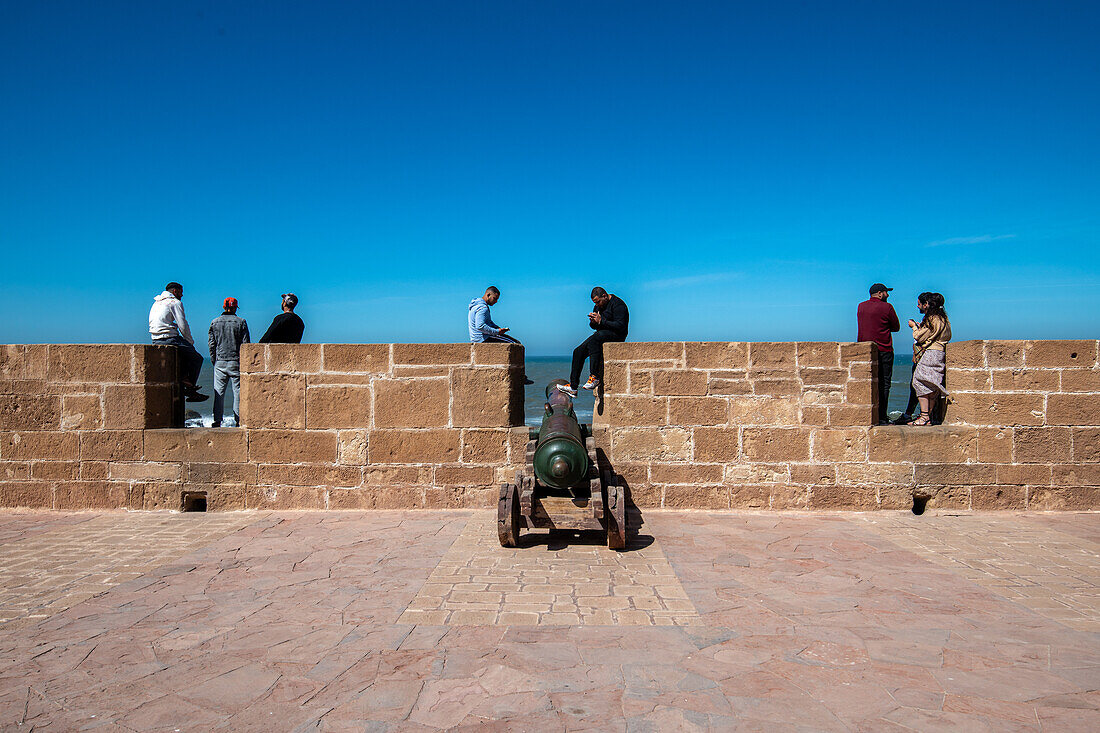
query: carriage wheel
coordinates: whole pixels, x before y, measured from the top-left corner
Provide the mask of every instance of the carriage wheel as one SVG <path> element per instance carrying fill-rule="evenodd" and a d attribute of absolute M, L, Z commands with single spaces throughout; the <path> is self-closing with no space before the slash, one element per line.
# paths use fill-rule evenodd
<path fill-rule="evenodd" d="M 605 514 L 607 523 L 608 541 L 608 549 L 621 550 L 626 549 L 626 527 L 625 506 L 626 502 L 624 489 L 620 486 L 612 484 L 608 486 L 607 491 L 608 510 Z"/>
<path fill-rule="evenodd" d="M 501 484 L 498 505 L 498 536 L 501 545 L 505 547 L 516 547 L 518 543 L 520 510 L 518 486 L 514 484 Z"/>

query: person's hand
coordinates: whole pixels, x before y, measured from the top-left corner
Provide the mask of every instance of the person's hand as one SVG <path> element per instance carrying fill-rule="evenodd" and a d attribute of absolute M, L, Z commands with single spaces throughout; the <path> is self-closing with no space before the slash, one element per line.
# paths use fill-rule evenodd
<path fill-rule="evenodd" d="M 596 324 L 601 324 L 601 314 L 595 311 L 588 314 L 589 318 Z"/>
<path fill-rule="evenodd" d="M 909 319 L 908 322 L 908 326 L 911 328 L 915 328 L 917 324 L 916 323 L 913 319 Z"/>
<path fill-rule="evenodd" d="M 503 327 L 499 329 L 499 333 L 502 334 L 503 334 L 510 330 L 509 328 L 505 328 Z"/>

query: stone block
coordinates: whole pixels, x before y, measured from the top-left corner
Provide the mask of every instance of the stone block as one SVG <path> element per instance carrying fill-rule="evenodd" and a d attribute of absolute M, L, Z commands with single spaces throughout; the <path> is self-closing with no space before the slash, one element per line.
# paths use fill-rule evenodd
<path fill-rule="evenodd" d="M 374 509 L 374 499 L 375 495 L 373 491 L 361 489 L 342 489 L 336 488 L 328 491 L 328 509 L 333 510 L 365 510 Z"/>
<path fill-rule="evenodd" d="M 636 364 L 630 364 L 628 368 L 628 393 L 633 394 L 646 394 L 650 395 L 654 394 L 653 379 L 655 369 L 649 368 L 641 368 Z"/>
<path fill-rule="evenodd" d="M 744 342 L 688 342 L 684 344 L 685 368 L 690 369 L 745 369 L 748 365 L 748 344 Z"/>
<path fill-rule="evenodd" d="M 844 387 L 842 404 L 854 406 L 871 406 L 877 402 L 877 390 L 876 383 L 871 380 L 849 380 Z M 803 400 L 806 401 L 805 394 Z"/>
<path fill-rule="evenodd" d="M 1091 369 L 1068 369 L 1060 370 L 1060 392 L 1100 392 L 1100 367 Z"/>
<path fill-rule="evenodd" d="M 1034 393 L 996 393 L 956 392 L 952 394 L 954 402 L 947 409 L 946 422 L 957 425 L 1003 426 L 1030 425 L 1042 425 L 1044 420 L 1044 395 Z"/>
<path fill-rule="evenodd" d="M 466 488 L 461 486 L 429 487 L 422 492 L 423 509 L 457 509 L 467 507 L 469 499 Z M 421 495 L 417 495 L 412 499 L 419 500 Z M 407 488 L 405 491 L 412 494 Z"/>
<path fill-rule="evenodd" d="M 99 395 L 67 395 L 62 398 L 61 430 L 93 430 L 103 427 L 103 419 L 101 401 Z"/>
<path fill-rule="evenodd" d="M 682 365 L 684 356 L 684 344 L 680 342 L 611 342 L 604 345 L 604 360 L 636 361 L 643 360 L 673 360 Z"/>
<path fill-rule="evenodd" d="M 1013 463 L 1013 428 L 980 428 L 978 432 L 978 451 L 977 458 L 982 463 L 1004 464 Z"/>
<path fill-rule="evenodd" d="M 99 461 L 85 460 L 80 463 L 80 478 L 83 480 L 105 480 L 109 479 L 109 463 L 106 461 Z"/>
<path fill-rule="evenodd" d="M 521 465 L 525 462 L 526 446 L 529 440 L 529 432 L 527 426 L 516 426 L 508 429 L 509 441 L 509 462 L 515 465 Z M 593 436 L 595 437 L 598 449 L 602 449 L 605 453 L 610 451 L 610 435 L 608 430 L 600 428 L 593 428 Z"/>
<path fill-rule="evenodd" d="M 132 461 L 141 460 L 143 456 L 143 433 L 139 430 L 116 430 L 110 431 L 90 431 L 80 433 L 80 454 L 81 460 L 118 461 Z"/>
<path fill-rule="evenodd" d="M 10 461 L 4 460 L 0 462 L 0 481 L 11 480 L 25 480 L 30 478 L 30 463 L 25 461 Z"/>
<path fill-rule="evenodd" d="M 812 486 L 822 486 L 833 485 L 837 483 L 837 477 L 836 466 L 832 464 L 790 464 L 789 469 L 791 484 Z"/>
<path fill-rule="evenodd" d="M 877 414 L 875 406 L 871 405 L 833 405 L 828 407 L 828 425 L 833 427 L 860 426 L 871 426 L 877 423 Z"/>
<path fill-rule="evenodd" d="M 797 342 L 796 347 L 797 362 L 800 369 L 809 368 L 832 368 L 840 366 L 840 344 L 836 342 Z"/>
<path fill-rule="evenodd" d="M 374 464 L 403 463 L 452 463 L 458 461 L 461 447 L 461 431 L 457 429 L 430 429 L 428 430 L 371 430 L 369 438 L 369 463 Z"/>
<path fill-rule="evenodd" d="M 664 487 L 652 485 L 645 482 L 631 483 L 627 489 L 628 501 L 634 505 L 642 509 L 651 508 L 655 509 L 663 507 L 663 501 Z"/>
<path fill-rule="evenodd" d="M 523 390 L 519 370 L 489 367 L 485 368 L 456 368 L 451 379 L 451 424 L 457 427 L 505 427 L 523 425 Z"/>
<path fill-rule="evenodd" d="M 974 486 L 970 488 L 971 508 L 975 510 L 1024 510 L 1027 504 L 1025 487 L 1020 486 L 993 485 L 989 486 Z"/>
<path fill-rule="evenodd" d="M 825 426 L 829 424 L 828 415 L 828 407 L 821 405 L 807 405 L 802 406 L 801 413 L 801 424 L 807 426 Z"/>
<path fill-rule="evenodd" d="M 142 462 L 110 462 L 109 467 L 109 477 L 113 480 L 164 481 L 178 481 L 181 477 L 181 464 L 177 463 Z"/>
<path fill-rule="evenodd" d="M 169 346 L 139 345 L 133 347 L 134 351 L 134 382 L 142 384 L 173 385 L 178 383 L 177 348 Z"/>
<path fill-rule="evenodd" d="M 995 465 L 996 485 L 1015 485 L 1048 486 L 1052 485 L 1052 471 L 1051 466 L 1035 464 L 1029 465 Z"/>
<path fill-rule="evenodd" d="M 1022 368 L 1024 369 L 1002 369 L 992 370 L 992 392 L 1058 392 L 1060 387 L 1060 371 L 1055 369 Z M 949 391 L 954 392 L 962 388 L 953 383 L 948 382 Z M 949 372 L 949 377 L 953 374 Z"/>
<path fill-rule="evenodd" d="M 836 464 L 837 476 L 837 483 L 844 485 L 866 485 L 911 487 L 915 485 L 914 476 L 914 465 L 900 462 L 883 462 L 881 463 L 840 463 Z"/>
<path fill-rule="evenodd" d="M 323 488 L 292 486 L 268 486 L 264 487 L 256 486 L 246 486 L 245 491 L 245 503 L 247 509 L 274 510 L 318 510 L 326 508 L 326 502 L 327 490 Z"/>
<path fill-rule="evenodd" d="M 377 379 L 374 384 L 374 425 L 379 428 L 413 427 L 445 427 L 449 420 L 450 384 L 447 378 L 431 378 L 427 379 Z"/>
<path fill-rule="evenodd" d="M 609 424 L 616 426 L 663 426 L 669 424 L 669 398 L 644 395 L 612 395 L 607 398 L 606 412 Z"/>
<path fill-rule="evenodd" d="M 769 484 L 786 484 L 790 482 L 789 464 L 785 463 L 774 464 L 770 463 L 736 463 L 726 465 L 724 469 L 723 482 L 728 485 Z"/>
<path fill-rule="evenodd" d="M 669 424 L 681 426 L 710 426 L 723 425 L 729 423 L 729 400 L 713 397 L 669 397 L 668 404 Z M 650 425 L 660 425 L 662 422 L 651 422 Z M 634 424 L 645 424 L 635 422 Z"/>
<path fill-rule="evenodd" d="M 519 367 L 525 366 L 525 352 L 523 346 L 510 344 L 481 342 L 472 344 L 473 354 L 473 364 L 478 365 L 505 365 Z"/>
<path fill-rule="evenodd" d="M 960 392 L 989 392 L 992 387 L 991 371 L 984 369 L 958 369 L 949 363 L 946 375 L 946 384 L 948 391 L 954 394 Z M 1002 370 L 1006 372 L 1011 370 Z M 1014 389 L 1012 391 L 1019 391 Z"/>
<path fill-rule="evenodd" d="M 878 508 L 878 495 L 876 489 L 871 486 L 856 486 L 839 485 L 835 486 L 814 486 L 810 493 L 809 504 L 810 508 L 834 510 L 873 510 Z"/>
<path fill-rule="evenodd" d="M 692 446 L 691 434 L 688 430 L 680 428 L 631 427 L 613 429 L 612 434 L 612 461 L 666 461 L 687 460 L 691 458 Z"/>
<path fill-rule="evenodd" d="M 769 428 L 751 427 L 743 429 L 742 448 L 745 460 L 752 461 L 807 461 L 810 455 L 810 430 L 805 428 Z"/>
<path fill-rule="evenodd" d="M 1049 511 L 1053 510 L 1076 511 L 1090 511 L 1100 509 L 1100 488 L 1080 487 L 1082 488 L 1034 488 L 1029 490 L 1027 508 L 1032 511 Z"/>
<path fill-rule="evenodd" d="M 38 461 L 30 464 L 30 478 L 38 480 L 75 480 L 79 478 L 80 470 L 80 461 Z"/>
<path fill-rule="evenodd" d="M 790 398 L 773 398 L 757 396 L 736 396 L 729 398 L 730 406 L 730 424 L 765 426 L 792 426 L 801 424 L 798 399 Z"/>
<path fill-rule="evenodd" d="M 104 426 L 110 429 L 171 428 L 174 417 L 174 385 L 139 385 L 107 385 L 104 390 L 103 404 Z"/>
<path fill-rule="evenodd" d="M 849 343 L 840 343 L 840 366 L 846 366 L 855 363 L 873 363 L 877 358 L 877 349 L 872 343 L 864 342 Z"/>
<path fill-rule="evenodd" d="M 34 431 L 24 432 L 0 432 L 0 458 L 7 460 L 32 460 L 36 459 L 73 460 L 79 459 L 79 433 L 41 432 Z"/>
<path fill-rule="evenodd" d="M 56 483 L 55 496 L 57 510 L 87 510 L 120 509 L 129 507 L 129 484 L 121 482 L 95 481 L 65 481 Z"/>
<path fill-rule="evenodd" d="M 449 376 L 455 367 L 451 366 L 403 365 L 394 365 L 391 376 L 395 378 L 410 377 L 445 377 Z"/>
<path fill-rule="evenodd" d="M 29 430 L 57 430 L 61 425 L 62 402 L 60 397 L 23 394 L 0 394 L 0 429 Z"/>
<path fill-rule="evenodd" d="M 950 343 L 947 348 L 947 360 L 949 368 L 954 367 L 964 369 L 984 369 L 986 365 L 985 358 L 985 342 L 980 340 L 969 340 L 967 341 L 955 341 Z"/>
<path fill-rule="evenodd" d="M 248 344 L 242 344 L 240 354 L 240 369 L 242 374 L 248 374 L 263 373 L 267 371 L 267 347 L 265 344 L 253 343 Z"/>
<path fill-rule="evenodd" d="M 448 465 L 446 466 L 436 466 L 434 470 L 434 486 L 439 487 L 487 487 L 493 485 L 494 473 L 492 467 L 486 466 L 460 466 Z"/>
<path fill-rule="evenodd" d="M 997 483 L 996 467 L 992 465 L 974 464 L 915 464 L 914 469 L 915 484 L 919 486 L 964 485 L 988 485 Z"/>
<path fill-rule="evenodd" d="M 65 344 L 63 345 L 50 345 L 48 353 L 48 380 L 56 382 L 127 383 L 132 382 L 133 346 L 118 344 L 102 345 L 85 345 Z"/>
<path fill-rule="evenodd" d="M 970 491 L 971 487 L 967 486 L 944 486 L 934 493 L 928 502 L 927 507 L 933 509 L 957 509 L 968 510 L 971 506 L 971 500 Z"/>
<path fill-rule="evenodd" d="M 1079 394 L 1052 394 L 1048 396 L 1046 408 L 1046 425 L 1052 425 L 1087 426 L 1100 424 L 1100 393 Z"/>
<path fill-rule="evenodd" d="M 181 511 L 181 489 L 180 484 L 152 482 L 131 484 L 130 499 L 131 505 L 140 499 L 140 508 L 149 511 L 164 510 Z"/>
<path fill-rule="evenodd" d="M 707 394 L 707 373 L 703 371 L 698 371 L 674 369 L 664 369 L 653 372 L 653 394 L 661 396 L 701 396 Z"/>
<path fill-rule="evenodd" d="M 323 344 L 322 349 L 322 364 L 325 372 L 334 372 L 384 374 L 390 371 L 390 344 Z"/>
<path fill-rule="evenodd" d="M 25 369 L 24 378 L 28 379 L 45 380 L 48 378 L 48 369 L 49 357 L 48 357 L 50 346 L 43 344 L 29 344 L 25 346 Z"/>
<path fill-rule="evenodd" d="M 605 362 L 603 388 L 605 395 L 625 394 L 629 392 L 629 386 L 628 365 L 624 362 Z M 534 385 L 537 390 L 541 385 Z"/>
<path fill-rule="evenodd" d="M 666 484 L 721 484 L 723 480 L 723 466 L 719 464 L 709 464 L 691 463 L 687 464 L 655 463 L 650 467 L 650 479 L 653 483 Z"/>
<path fill-rule="evenodd" d="M 793 342 L 752 342 L 749 349 L 749 363 L 751 368 L 778 371 L 795 371 L 797 364 L 797 344 Z"/>
<path fill-rule="evenodd" d="M 1072 431 L 1065 427 L 1022 427 L 1014 430 L 1013 437 L 1014 457 L 1016 463 L 1041 463 L 1048 464 L 1072 462 Z"/>
<path fill-rule="evenodd" d="M 470 343 L 426 344 L 410 344 L 400 343 L 393 345 L 393 362 L 395 366 L 399 364 L 430 365 L 467 365 L 472 363 L 472 349 Z"/>
<path fill-rule="evenodd" d="M 369 428 L 371 424 L 371 407 L 372 395 L 370 386 L 320 386 L 306 388 L 306 427 L 312 429 L 349 428 Z"/>
<path fill-rule="evenodd" d="M 809 508 L 813 488 L 802 486 L 770 486 L 769 506 L 771 510 L 800 510 Z M 735 503 L 734 495 L 737 493 L 735 488 L 731 492 L 731 506 Z"/>
<path fill-rule="evenodd" d="M 832 461 L 837 462 L 848 462 L 863 461 L 867 459 L 869 428 L 851 428 L 849 429 L 819 429 L 813 431 L 812 444 L 812 454 L 813 460 L 820 462 Z"/>
<path fill-rule="evenodd" d="M 258 463 L 335 463 L 337 455 L 337 433 L 328 431 L 300 430 L 248 430 L 248 450 L 249 460 Z"/>
<path fill-rule="evenodd" d="M 207 486 L 207 510 L 211 512 L 232 511 L 240 511 L 248 508 L 246 483 L 221 483 Z"/>
<path fill-rule="evenodd" d="M 409 485 L 422 486 L 431 484 L 434 470 L 433 466 L 366 466 L 364 470 L 363 485 L 375 487 L 380 486 L 398 486 Z"/>
<path fill-rule="evenodd" d="M 257 484 L 258 468 L 255 463 L 204 463 L 194 462 L 185 464 L 186 468 L 185 480 L 190 483 L 213 484 Z"/>
<path fill-rule="evenodd" d="M 25 378 L 26 370 L 26 346 L 19 344 L 2 344 L 0 348 L 0 380 L 21 380 Z"/>
<path fill-rule="evenodd" d="M 356 487 L 362 484 L 362 469 L 356 466 L 314 465 L 263 464 L 258 467 L 258 478 L 256 483 L 260 485 L 291 486 L 345 487 Z"/>
<path fill-rule="evenodd" d="M 630 487 L 644 485 L 649 483 L 649 464 L 640 462 L 635 463 L 625 462 L 617 462 L 614 467 L 616 475 L 620 483 L 624 482 Z"/>
<path fill-rule="evenodd" d="M 727 462 L 739 460 L 741 454 L 740 447 L 740 431 L 737 427 L 726 428 L 714 427 L 716 428 L 700 427 L 693 430 L 693 460 L 701 462 Z"/>
<path fill-rule="evenodd" d="M 187 429 L 161 429 L 144 431 L 144 445 L 145 461 L 155 461 L 233 462 L 232 463 L 248 462 L 248 431 L 236 428 L 189 428 Z"/>
<path fill-rule="evenodd" d="M 307 374 L 320 372 L 322 368 L 322 344 L 267 344 L 266 371 L 270 373 L 280 373 Z"/>
<path fill-rule="evenodd" d="M 992 368 L 1016 368 L 1024 366 L 1024 348 L 1025 342 L 1021 341 L 990 340 L 985 342 L 985 366 Z M 953 348 L 954 344 L 948 347 Z"/>
<path fill-rule="evenodd" d="M 747 373 L 741 371 L 740 376 L 732 377 L 718 377 L 715 373 L 711 373 L 708 379 L 707 390 L 708 395 L 716 396 L 737 395 L 748 395 L 753 393 L 753 384 L 747 377 Z"/>
<path fill-rule="evenodd" d="M 506 463 L 508 454 L 509 434 L 508 430 L 495 430 L 467 429 L 462 431 L 462 443 L 460 460 L 464 463 L 478 463 L 501 464 Z"/>
<path fill-rule="evenodd" d="M 766 378 L 753 378 L 753 393 L 759 396 L 778 397 L 797 397 L 801 395 L 802 391 L 801 383 L 795 379 L 775 379 L 770 376 Z"/>
<path fill-rule="evenodd" d="M 305 400 L 306 380 L 304 376 L 281 374 L 242 374 L 241 416 L 242 424 L 251 428 L 306 428 L 306 404 Z"/>
<path fill-rule="evenodd" d="M 977 441 L 977 429 L 970 427 L 940 426 L 911 427 L 907 426 L 879 426 L 870 430 L 869 459 L 875 462 L 962 463 L 976 459 Z"/>
<path fill-rule="evenodd" d="M 11 508 L 50 509 L 54 508 L 54 490 L 52 484 L 44 481 L 0 481 L 0 507 Z"/>
<path fill-rule="evenodd" d="M 1041 340 L 1025 342 L 1025 364 L 1029 367 L 1087 368 L 1091 368 L 1097 365 L 1097 340 Z"/>
<path fill-rule="evenodd" d="M 799 372 L 799 376 L 804 386 L 815 385 L 834 385 L 840 387 L 844 386 L 849 379 L 849 372 L 847 369 L 833 368 L 800 368 Z"/>
<path fill-rule="evenodd" d="M 368 461 L 369 430 L 363 429 L 361 430 L 343 430 L 338 433 L 338 449 L 339 463 L 345 465 L 365 465 Z"/>
<path fill-rule="evenodd" d="M 1078 463 L 1095 463 L 1100 462 L 1100 428 L 1074 428 L 1072 432 L 1073 454 L 1073 460 Z"/>
<path fill-rule="evenodd" d="M 348 385 L 369 385 L 380 376 L 375 374 L 331 373 L 323 373 L 306 375 L 307 388 L 315 386 Z"/>
<path fill-rule="evenodd" d="M 688 486 L 670 485 L 664 487 L 664 508 L 673 509 L 725 510 L 730 508 L 730 488 L 722 486 Z"/>
<path fill-rule="evenodd" d="M 426 487 L 390 487 L 383 491 L 377 492 L 373 499 L 373 508 L 381 510 L 397 510 L 420 509 L 425 507 Z"/>
<path fill-rule="evenodd" d="M 1073 487 L 1100 486 L 1100 464 L 1069 464 L 1051 466 L 1051 485 Z"/>

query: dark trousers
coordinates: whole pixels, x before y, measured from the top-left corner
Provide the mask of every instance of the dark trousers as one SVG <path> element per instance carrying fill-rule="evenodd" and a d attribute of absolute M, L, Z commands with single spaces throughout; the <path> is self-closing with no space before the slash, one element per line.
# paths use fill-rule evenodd
<path fill-rule="evenodd" d="M 497 335 L 486 335 L 484 340 L 485 342 L 506 343 L 519 345 L 522 342 L 507 334 L 501 334 Z"/>
<path fill-rule="evenodd" d="M 166 339 L 153 340 L 153 345 L 167 345 L 177 347 L 177 353 L 180 360 L 180 375 L 184 383 L 196 386 L 204 359 L 197 351 L 193 345 L 177 334 Z"/>
<path fill-rule="evenodd" d="M 602 382 L 603 378 L 603 364 L 602 345 L 607 342 L 622 342 L 626 339 L 607 331 L 596 331 L 573 351 L 570 384 L 573 388 L 578 386 L 585 358 L 589 359 L 590 373 Z"/>
<path fill-rule="evenodd" d="M 879 358 L 879 422 L 883 422 L 887 420 L 889 394 L 891 385 L 894 355 L 893 351 L 885 351 L 879 350 L 878 354 Z"/>

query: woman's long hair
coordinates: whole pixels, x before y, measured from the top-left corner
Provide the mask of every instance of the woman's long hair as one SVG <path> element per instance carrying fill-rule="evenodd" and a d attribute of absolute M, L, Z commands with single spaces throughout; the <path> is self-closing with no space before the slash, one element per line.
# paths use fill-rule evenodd
<path fill-rule="evenodd" d="M 927 307 L 920 325 L 922 328 L 930 325 L 933 318 L 947 320 L 947 315 L 944 308 L 945 300 L 943 294 L 932 292 L 924 292 L 918 295 L 918 303 Z"/>

